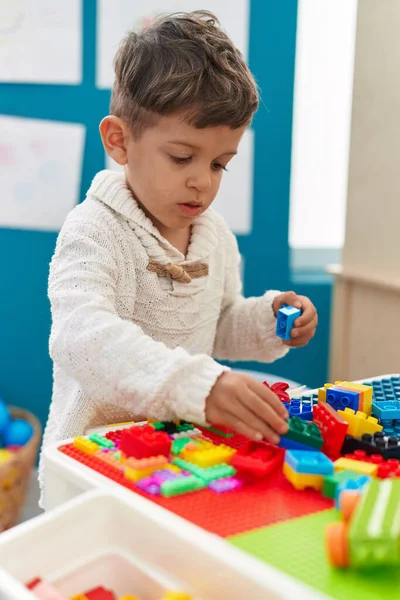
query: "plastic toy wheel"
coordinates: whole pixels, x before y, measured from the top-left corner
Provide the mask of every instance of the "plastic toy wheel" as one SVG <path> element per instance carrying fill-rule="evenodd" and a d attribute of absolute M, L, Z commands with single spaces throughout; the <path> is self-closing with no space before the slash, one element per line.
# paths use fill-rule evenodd
<path fill-rule="evenodd" d="M 340 494 L 339 503 L 340 510 L 343 516 L 344 521 L 349 521 L 351 518 L 354 512 L 361 497 L 360 491 L 345 490 Z"/>
<path fill-rule="evenodd" d="M 338 523 L 333 523 L 327 526 L 326 530 L 325 539 L 326 550 L 329 563 L 334 567 L 340 567 L 344 568 L 349 566 L 349 557 L 347 535 L 347 528 L 345 523 L 340 522 Z"/>

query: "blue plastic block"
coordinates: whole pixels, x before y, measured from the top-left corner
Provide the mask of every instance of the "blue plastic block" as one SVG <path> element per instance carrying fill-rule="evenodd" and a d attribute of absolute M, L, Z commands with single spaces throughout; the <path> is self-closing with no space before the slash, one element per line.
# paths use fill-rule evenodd
<path fill-rule="evenodd" d="M 310 421 L 313 417 L 312 405 L 310 401 L 304 402 L 300 399 L 296 399 L 292 398 L 289 405 L 287 403 L 286 407 L 290 416 L 295 416 L 299 417 L 304 420 Z"/>
<path fill-rule="evenodd" d="M 368 484 L 371 479 L 371 477 L 365 475 L 361 475 L 357 478 L 348 479 L 342 482 L 336 487 L 335 496 L 335 505 L 337 509 L 340 509 L 340 496 L 341 492 L 347 490 L 356 491 L 360 490 L 367 484 Z"/>
<path fill-rule="evenodd" d="M 331 475 L 334 471 L 334 466 L 332 461 L 324 454 L 318 451 L 309 451 L 287 450 L 285 457 L 285 461 L 295 472 L 304 474 Z"/>
<path fill-rule="evenodd" d="M 386 421 L 390 421 L 400 419 L 400 401 L 387 401 L 386 400 L 379 402 L 373 402 L 372 407 L 372 415 L 377 418 L 381 420 L 381 422 Z"/>
<path fill-rule="evenodd" d="M 278 310 L 277 318 L 276 331 L 276 335 L 284 340 L 288 340 L 291 339 L 291 330 L 292 330 L 294 321 L 302 314 L 302 310 L 294 307 L 283 305 L 281 309 Z"/>
<path fill-rule="evenodd" d="M 289 450 L 296 450 L 307 451 L 307 452 L 311 451 L 315 451 L 315 448 L 287 438 L 283 436 L 282 436 L 278 445 L 280 447 Z"/>
<path fill-rule="evenodd" d="M 359 393 L 355 391 L 345 390 L 339 389 L 335 387 L 331 387 L 326 390 L 326 402 L 330 405 L 336 410 L 343 410 L 346 408 L 350 408 L 358 412 L 359 400 Z"/>

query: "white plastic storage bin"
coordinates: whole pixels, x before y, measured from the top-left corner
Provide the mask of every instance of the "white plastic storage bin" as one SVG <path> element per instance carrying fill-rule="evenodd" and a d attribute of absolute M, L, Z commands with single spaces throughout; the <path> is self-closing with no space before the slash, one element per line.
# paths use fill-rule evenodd
<path fill-rule="evenodd" d="M 316 600 L 324 597 L 233 547 L 222 539 L 190 524 L 139 496 L 121 491 L 111 492 L 92 491 L 81 495 L 74 500 L 2 534 L 0 538 L 0 566 L 9 576 L 0 577 L 0 600 L 32 600 L 34 595 L 18 586 L 40 576 L 53 585 L 67 598 L 101 584 L 120 595 L 132 593 L 143 600 L 159 600 L 165 590 L 180 590 L 192 594 L 193 600 L 294 600 Z"/>

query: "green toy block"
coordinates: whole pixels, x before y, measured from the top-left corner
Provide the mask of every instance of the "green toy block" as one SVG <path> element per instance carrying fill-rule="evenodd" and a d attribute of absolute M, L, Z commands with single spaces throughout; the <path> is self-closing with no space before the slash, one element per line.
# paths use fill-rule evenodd
<path fill-rule="evenodd" d="M 189 431 L 194 430 L 194 426 L 188 423 L 181 423 L 177 426 L 177 430 L 179 433 Z"/>
<path fill-rule="evenodd" d="M 206 486 L 206 483 L 201 479 L 193 475 L 192 476 L 184 477 L 163 482 L 160 489 L 161 495 L 165 497 L 170 497 L 195 491 L 202 489 Z"/>
<path fill-rule="evenodd" d="M 183 437 L 185 438 L 178 438 L 173 441 L 171 449 L 171 453 L 174 455 L 179 455 L 180 453 L 188 443 L 195 443 L 197 444 L 199 442 L 194 442 L 191 438 L 187 437 Z"/>
<path fill-rule="evenodd" d="M 289 439 L 320 450 L 324 442 L 320 431 L 316 423 L 310 422 L 306 422 L 297 416 L 293 416 L 288 419 L 289 430 L 288 433 L 280 437 Z"/>
<path fill-rule="evenodd" d="M 355 567 L 381 567 L 385 565 L 395 565 L 400 563 L 400 548 L 399 544 L 400 534 L 400 520 L 399 516 L 400 498 L 400 479 L 387 479 L 383 480 L 373 480 L 367 485 L 350 522 L 349 535 L 350 564 Z"/>
<path fill-rule="evenodd" d="M 160 431 L 158 430 L 163 430 L 165 427 L 164 423 L 160 421 L 156 422 L 150 423 L 155 430 Z"/>
<path fill-rule="evenodd" d="M 96 433 L 94 433 L 89 436 L 89 440 L 97 444 L 102 448 L 110 448 L 114 447 L 114 443 L 110 440 Z"/>
<path fill-rule="evenodd" d="M 331 475 L 327 475 L 324 479 L 322 494 L 326 497 L 334 499 L 335 497 L 336 489 L 339 484 L 347 480 L 360 478 L 360 474 L 349 470 L 335 472 Z"/>
<path fill-rule="evenodd" d="M 216 434 L 220 436 L 226 438 L 230 438 L 234 436 L 233 432 L 226 433 L 226 432 L 221 431 L 217 428 L 211 427 L 205 427 L 206 430 Z"/>
<path fill-rule="evenodd" d="M 216 465 L 212 467 L 203 468 L 188 461 L 179 458 L 175 458 L 172 462 L 177 466 L 178 466 L 182 469 L 191 473 L 205 482 L 208 483 L 212 481 L 232 476 L 236 474 L 236 469 L 230 465 L 224 463 L 219 465 Z"/>

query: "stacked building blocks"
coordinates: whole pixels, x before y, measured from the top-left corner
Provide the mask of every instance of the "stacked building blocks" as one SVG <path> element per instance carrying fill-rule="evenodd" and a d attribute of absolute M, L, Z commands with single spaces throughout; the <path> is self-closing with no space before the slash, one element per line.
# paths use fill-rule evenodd
<path fill-rule="evenodd" d="M 161 431 L 157 431 L 150 425 L 146 425 L 142 427 L 134 427 L 123 430 L 120 443 L 120 448 L 128 457 L 132 456 L 136 458 L 145 458 L 157 455 L 167 455 L 169 454 L 172 443 L 167 433 Z"/>
<path fill-rule="evenodd" d="M 400 460 L 400 439 L 396 436 L 385 436 L 383 432 L 377 432 L 374 434 L 363 434 L 360 439 L 356 439 L 350 436 L 347 436 L 343 445 L 342 452 L 345 454 L 353 452 L 357 450 L 362 450 L 369 454 L 381 454 L 385 460 L 390 459 L 396 459 Z"/>
<path fill-rule="evenodd" d="M 283 470 L 284 473 L 287 478 L 297 490 L 303 490 L 307 488 L 312 488 L 322 492 L 325 476 L 333 474 L 333 464 L 322 452 L 306 451 L 287 450 Z"/>
<path fill-rule="evenodd" d="M 314 421 L 320 429 L 323 439 L 322 451 L 330 458 L 334 460 L 340 456 L 341 451 L 349 427 L 347 422 L 327 403 L 320 403 L 313 408 Z"/>
<path fill-rule="evenodd" d="M 291 337 L 291 331 L 294 325 L 295 320 L 302 315 L 302 310 L 291 306 L 283 305 L 278 311 L 277 317 L 276 332 L 277 336 L 284 340 L 289 340 Z"/>
<path fill-rule="evenodd" d="M 98 440 L 98 449 L 94 455 L 84 454 L 66 443 L 60 450 L 135 492 L 146 496 L 154 502 L 209 531 L 225 537 L 234 536 L 269 527 L 287 520 L 302 520 L 307 515 L 328 509 L 334 506 L 343 490 L 354 493 L 364 490 L 370 480 L 394 480 L 400 476 L 400 460 L 387 454 L 388 449 L 398 451 L 398 440 L 390 440 L 381 430 L 373 435 L 364 434 L 358 439 L 349 434 L 349 425 L 329 403 L 317 399 L 317 393 L 310 392 L 299 400 L 313 407 L 313 421 L 307 422 L 298 417 L 290 417 L 288 435 L 281 438 L 280 448 L 266 443 L 252 443 L 234 433 L 229 439 L 217 431 L 219 427 L 178 430 L 179 423 L 163 428 L 163 423 L 155 422 L 158 431 L 168 434 L 171 445 L 167 465 L 136 481 L 126 479 L 124 472 L 128 460 L 120 448 L 122 431 L 111 432 L 105 436 L 114 442 L 114 447 L 107 448 Z M 301 450 L 310 454 L 319 451 L 334 463 L 335 472 L 330 474 L 298 473 L 283 458 L 292 450 Z M 231 457 L 212 467 L 196 464 L 190 460 L 194 454 L 211 450 L 211 456 L 219 455 L 215 448 L 230 448 Z M 203 482 L 197 489 L 175 482 L 190 476 Z M 182 488 L 181 493 L 164 495 L 161 489 L 164 482 L 171 482 L 163 488 Z M 103 471 L 107 459 L 115 460 L 119 466 L 119 474 L 111 464 Z M 341 385 L 343 381 L 325 385 L 325 390 Z M 359 449 L 368 441 L 369 449 L 362 454 Z M 283 396 L 281 400 L 289 408 L 292 401 Z M 271 495 L 275 502 L 264 502 Z M 375 446 L 380 446 L 381 452 L 377 454 Z M 361 394 L 364 390 L 349 390 Z M 364 386 L 372 390 L 373 385 Z M 282 388 L 281 394 L 288 394 Z M 356 594 L 353 600 L 360 600 Z"/>
<path fill-rule="evenodd" d="M 373 394 L 373 388 L 369 385 L 359 384 L 348 382 L 336 382 L 336 384 L 326 383 L 323 388 L 319 388 L 318 393 L 318 402 L 326 402 L 332 406 L 335 410 L 344 410 L 349 407 L 355 411 L 365 412 L 369 417 L 371 414 Z"/>
<path fill-rule="evenodd" d="M 311 447 L 315 449 L 320 449 L 322 446 L 324 441 L 317 424 L 312 422 L 305 422 L 298 417 L 290 417 L 288 421 L 289 429 L 288 433 L 281 437 L 280 446 L 287 449 L 306 449 L 307 447 Z"/>
<path fill-rule="evenodd" d="M 368 569 L 391 565 L 400 565 L 400 479 L 391 479 L 382 481 L 372 480 L 360 491 L 345 490 L 340 494 L 339 503 L 343 516 L 344 522 L 331 524 L 326 530 L 326 543 L 329 562 L 334 566 L 343 568 L 351 566 L 358 568 Z"/>

